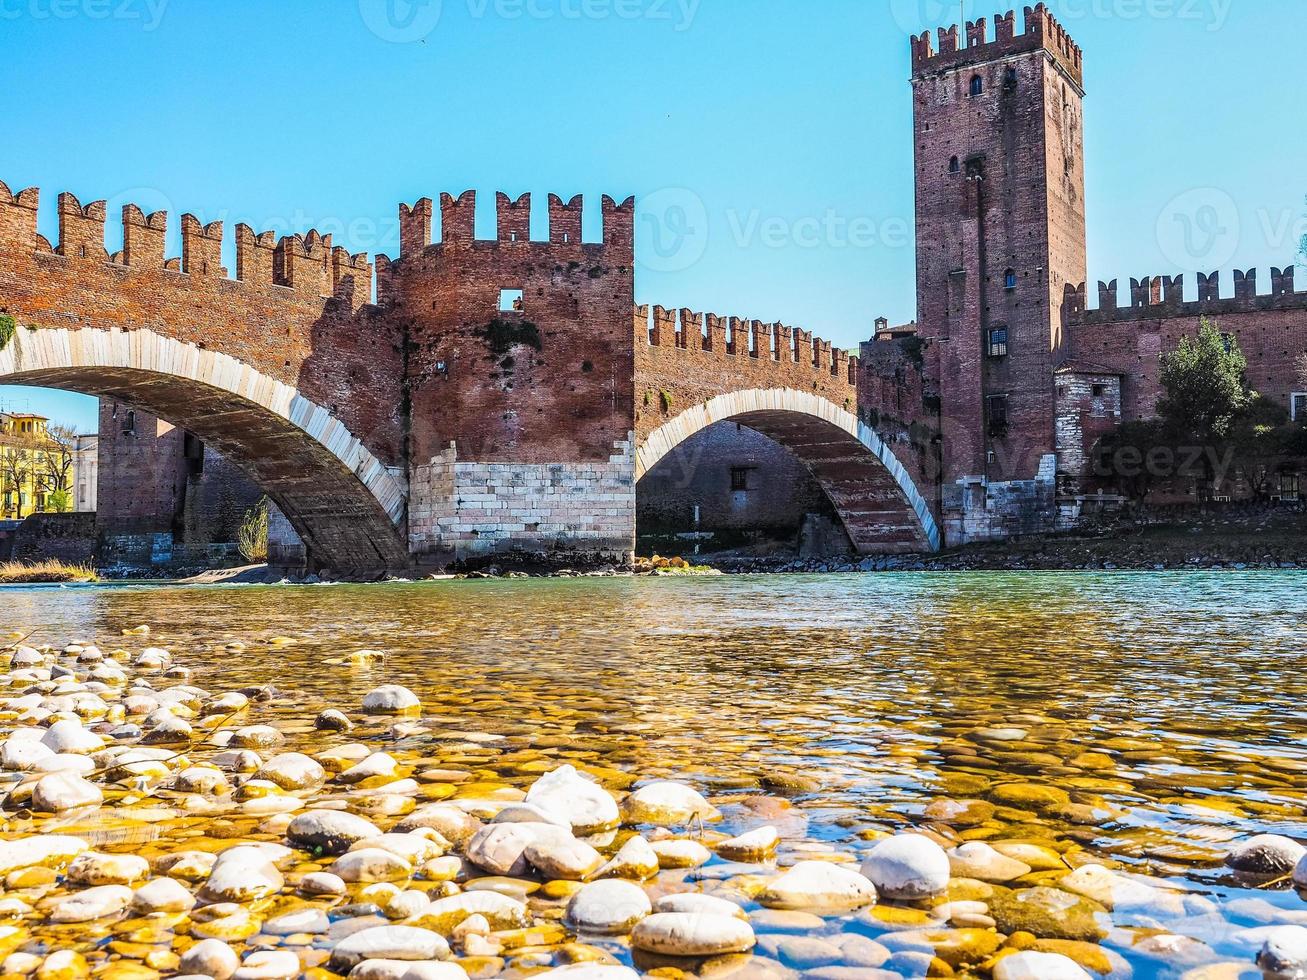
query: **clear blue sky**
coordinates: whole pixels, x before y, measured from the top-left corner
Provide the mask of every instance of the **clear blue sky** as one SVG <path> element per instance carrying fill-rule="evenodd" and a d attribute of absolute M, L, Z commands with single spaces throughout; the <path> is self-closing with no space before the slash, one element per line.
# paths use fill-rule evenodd
<path fill-rule="evenodd" d="M 259 228 L 335 230 L 337 242 L 358 250 L 398 252 L 394 219 L 398 202 L 474 186 L 489 206 L 494 190 L 575 193 L 641 196 L 637 299 L 793 323 L 849 347 L 867 336 L 877 314 L 899 321 L 914 317 L 908 30 L 957 20 L 960 4 L 933 0 L 391 0 L 0 0 L 6 66 L 5 135 L 0 177 L 13 187 L 42 187 L 42 230 L 55 237 L 54 200 L 60 190 L 110 201 L 109 248 L 121 240 L 115 217 L 124 201 L 169 210 L 174 232 L 183 210 L 229 224 L 244 220 Z M 1056 0 L 1050 6 L 1085 49 L 1090 273 L 1092 279 L 1290 262 L 1302 223 L 1307 180 L 1301 61 L 1307 14 L 1302 0 Z M 94 411 L 71 395 L 0 389 L 0 400 L 94 428 Z M 990 14 L 1002 4 L 968 5 L 968 15 Z"/>

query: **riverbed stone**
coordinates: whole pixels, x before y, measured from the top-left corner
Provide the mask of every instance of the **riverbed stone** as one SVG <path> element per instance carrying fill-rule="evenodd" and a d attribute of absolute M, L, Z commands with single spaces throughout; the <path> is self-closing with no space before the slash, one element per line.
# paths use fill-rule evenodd
<path fill-rule="evenodd" d="M 556 842 L 566 842 L 572 839 L 569 832 L 555 825 L 542 823 L 506 823 L 487 825 L 475 834 L 467 844 L 465 853 L 468 860 L 482 869 L 493 874 L 520 877 L 528 872 L 528 861 L 525 854 L 526 849 L 531 843 Z"/>
<path fill-rule="evenodd" d="M 286 828 L 286 840 L 293 846 L 304 848 L 318 853 L 331 855 L 344 853 L 357 841 L 381 836 L 381 830 L 373 823 L 361 817 L 343 811 L 320 809 L 297 814 Z"/>
<path fill-rule="evenodd" d="M 55 834 L 45 834 L 10 840 L 0 841 L 0 875 L 6 875 L 15 870 L 37 866 L 55 867 L 64 865 L 89 848 L 89 844 L 79 837 Z"/>
<path fill-rule="evenodd" d="M 594 874 L 601 878 L 623 878 L 642 880 L 653 877 L 659 871 L 659 858 L 647 841 L 638 834 L 628 839 L 611 859 Z"/>
<path fill-rule="evenodd" d="M 774 826 L 765 826 L 719 842 L 716 846 L 717 853 L 723 858 L 733 861 L 761 861 L 774 853 L 780 841 L 779 831 Z"/>
<path fill-rule="evenodd" d="M 558 814 L 568 822 L 576 834 L 585 835 L 611 829 L 618 825 L 620 818 L 618 803 L 604 788 L 581 774 L 572 765 L 565 765 L 540 777 L 528 790 L 524 802 Z"/>
<path fill-rule="evenodd" d="M 57 923 L 81 923 L 116 915 L 124 910 L 131 902 L 133 895 L 131 889 L 121 885 L 103 885 L 79 891 L 59 900 L 51 910 L 50 921 Z"/>
<path fill-rule="evenodd" d="M 1307 976 L 1307 927 L 1290 925 L 1274 929 L 1267 936 L 1256 958 L 1256 965 L 1262 970 L 1264 980 L 1301 980 Z"/>
<path fill-rule="evenodd" d="M 448 934 L 463 921 L 473 915 L 483 916 L 495 930 L 525 929 L 531 925 L 531 915 L 524 902 L 505 894 L 490 890 L 475 890 L 447 896 L 432 901 L 420 917 L 421 924 L 443 934 Z"/>
<path fill-rule="evenodd" d="M 648 952 L 674 956 L 713 956 L 728 953 L 742 953 L 752 949 L 756 940 L 751 926 L 746 922 L 733 916 L 701 913 L 663 912 L 650 915 L 639 922 L 632 931 L 631 942 L 634 948 Z"/>
<path fill-rule="evenodd" d="M 686 824 L 695 819 L 716 820 L 720 818 L 720 812 L 714 807 L 696 790 L 687 784 L 673 781 L 657 781 L 638 788 L 624 800 L 621 806 L 622 820 L 632 824 L 651 824 L 659 826 L 677 826 Z"/>
<path fill-rule="evenodd" d="M 233 975 L 231 980 L 292 980 L 300 975 L 302 968 L 300 960 L 296 953 L 290 950 L 258 950 L 248 954 Z"/>
<path fill-rule="evenodd" d="M 137 888 L 132 898 L 131 907 L 133 911 L 143 915 L 158 913 L 179 913 L 188 911 L 195 906 L 195 899 L 187 888 L 180 882 L 170 877 L 158 877 Z"/>
<path fill-rule="evenodd" d="M 1013 892 L 998 892 L 988 900 L 989 913 L 1002 933 L 1028 932 L 1042 939 L 1057 939 L 1096 942 L 1107 934 L 1104 926 L 1106 909 L 1100 904 L 1090 899 L 1048 886 L 1037 886 Z"/>
<path fill-rule="evenodd" d="M 769 881 L 757 898 L 760 903 L 770 908 L 845 911 L 859 908 L 874 903 L 877 897 L 876 889 L 871 881 L 859 872 L 826 861 L 801 861 L 783 874 Z"/>
<path fill-rule="evenodd" d="M 336 972 L 347 972 L 359 963 L 369 959 L 387 959 L 407 961 L 442 960 L 449 958 L 450 951 L 446 940 L 439 934 L 428 929 L 402 925 L 389 925 L 366 928 L 344 938 L 333 948 L 328 967 Z"/>
<path fill-rule="evenodd" d="M 661 912 L 706 913 L 733 916 L 753 920 L 753 916 L 747 915 L 739 905 L 724 898 L 696 892 L 679 892 L 660 897 L 654 905 L 654 911 Z M 819 929 L 824 926 L 823 919 L 813 916 Z"/>
<path fill-rule="evenodd" d="M 523 851 L 527 861 L 546 878 L 581 881 L 585 879 L 600 867 L 604 862 L 602 854 L 585 842 L 574 839 L 532 840 Z"/>
<path fill-rule="evenodd" d="M 388 850 L 373 847 L 359 850 L 352 850 L 341 856 L 331 865 L 329 871 L 348 883 L 359 883 L 392 881 L 407 878 L 412 872 L 412 865 L 402 857 Z"/>
<path fill-rule="evenodd" d="M 74 859 L 66 871 L 66 879 L 69 884 L 81 886 L 93 886 L 109 884 L 130 884 L 149 876 L 149 864 L 144 858 L 129 854 L 106 854 L 95 852 L 84 852 Z"/>
<path fill-rule="evenodd" d="M 421 806 L 403 818 L 395 828 L 397 832 L 405 833 L 424 828 L 436 830 L 443 838 L 457 845 L 465 844 L 482 826 L 482 821 L 454 804 L 440 802 Z"/>
<path fill-rule="evenodd" d="M 420 700 L 411 690 L 399 685 L 384 685 L 374 689 L 363 698 L 362 709 L 365 714 L 395 714 L 414 713 L 420 710 L 421 704 Z"/>
<path fill-rule="evenodd" d="M 104 746 L 104 738 L 84 728 L 78 720 L 64 719 L 52 724 L 41 739 L 41 744 L 56 754 L 87 754 L 100 751 Z"/>
<path fill-rule="evenodd" d="M 312 789 L 322 784 L 326 778 L 326 771 L 317 761 L 303 754 L 291 752 L 279 754 L 265 761 L 254 778 L 270 781 L 284 790 L 295 791 Z"/>
<path fill-rule="evenodd" d="M 1003 883 L 1011 881 L 1030 873 L 1031 869 L 1029 865 L 1001 853 L 984 841 L 969 841 L 947 852 L 947 858 L 952 874 L 957 877 L 968 878 L 991 883 Z"/>
<path fill-rule="evenodd" d="M 673 839 L 671 840 L 653 841 L 650 845 L 657 857 L 660 867 L 665 869 L 694 868 L 702 866 L 712 859 L 712 853 L 706 847 L 697 841 L 685 839 Z"/>
<path fill-rule="evenodd" d="M 1022 951 L 999 960 L 993 972 L 994 980 L 1091 980 L 1091 976 L 1073 960 L 1060 954 L 1031 951 Z"/>
<path fill-rule="evenodd" d="M 1292 873 L 1307 854 L 1307 849 L 1296 841 L 1283 835 L 1261 834 L 1237 843 L 1229 850 L 1225 862 L 1234 870 L 1245 873 L 1263 875 L 1283 875 Z"/>
<path fill-rule="evenodd" d="M 584 885 L 569 901 L 566 914 L 568 922 L 580 931 L 601 934 L 625 934 L 639 921 L 652 912 L 652 905 L 644 889 L 634 883 L 619 879 L 606 879 Z"/>
<path fill-rule="evenodd" d="M 99 806 L 103 803 L 104 796 L 100 788 L 75 772 L 63 771 L 45 775 L 37 781 L 31 797 L 32 808 L 39 812 L 54 813 Z"/>
<path fill-rule="evenodd" d="M 892 899 L 915 900 L 926 898 L 942 893 L 948 886 L 950 871 L 949 857 L 936 842 L 920 834 L 901 834 L 876 843 L 861 866 L 861 873 L 874 884 L 878 894 Z"/>

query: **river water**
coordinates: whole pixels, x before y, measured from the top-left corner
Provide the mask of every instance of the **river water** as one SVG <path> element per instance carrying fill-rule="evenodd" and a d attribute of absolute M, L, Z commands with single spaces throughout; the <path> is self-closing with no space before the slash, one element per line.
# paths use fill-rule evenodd
<path fill-rule="evenodd" d="M 572 762 L 595 772 L 684 779 L 714 798 L 765 794 L 794 803 L 782 830 L 857 853 L 881 832 L 923 827 L 946 839 L 1031 842 L 1065 856 L 1065 867 L 1024 884 L 1091 861 L 1139 874 L 1183 894 L 1165 907 L 1111 911 L 1099 941 L 1117 975 L 1168 978 L 1220 961 L 1252 964 L 1249 928 L 1307 918 L 1307 904 L 1289 886 L 1238 879 L 1221 864 L 1229 842 L 1265 831 L 1307 839 L 1307 628 L 1307 578 L 1297 572 L 1143 574 L 930 574 L 472 581 L 366 586 L 17 588 L 0 590 L 0 633 L 35 631 L 32 644 L 93 638 L 108 650 L 139 623 L 195 673 L 192 683 L 216 692 L 270 683 L 293 696 L 251 708 L 250 721 L 281 726 L 302 751 L 322 740 L 306 723 L 324 706 L 354 711 L 365 693 L 383 683 L 404 684 L 422 698 L 422 723 L 433 731 L 398 748 L 524 787 L 549 763 Z M 386 651 L 385 664 L 363 669 L 340 661 L 360 647 Z M 470 744 L 459 734 L 471 731 L 506 738 Z M 1231 968 L 1212 977 L 1259 976 Z"/>

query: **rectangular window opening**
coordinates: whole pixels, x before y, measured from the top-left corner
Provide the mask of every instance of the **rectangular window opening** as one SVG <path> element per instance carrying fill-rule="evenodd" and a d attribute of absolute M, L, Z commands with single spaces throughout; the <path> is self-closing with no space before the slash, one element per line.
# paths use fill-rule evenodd
<path fill-rule="evenodd" d="M 986 398 L 986 405 L 989 435 L 994 438 L 1001 438 L 1007 436 L 1008 426 L 1008 395 L 991 395 Z"/>
<path fill-rule="evenodd" d="M 1307 392 L 1296 392 L 1291 394 L 1290 401 L 1290 413 L 1292 421 L 1298 421 L 1307 422 Z"/>
<path fill-rule="evenodd" d="M 746 492 L 751 488 L 749 487 L 751 467 L 732 467 L 730 471 L 731 487 L 732 492 Z"/>
<path fill-rule="evenodd" d="M 500 289 L 499 311 L 521 313 L 524 307 L 524 289 Z"/>
<path fill-rule="evenodd" d="M 1092 393 L 1092 397 L 1098 399 L 1106 397 L 1107 391 L 1107 387 L 1105 384 L 1097 383 L 1092 385 L 1091 389 Z"/>
<path fill-rule="evenodd" d="M 988 357 L 993 358 L 1002 358 L 1008 355 L 1008 332 L 1006 327 L 997 327 L 989 330 L 988 337 Z"/>

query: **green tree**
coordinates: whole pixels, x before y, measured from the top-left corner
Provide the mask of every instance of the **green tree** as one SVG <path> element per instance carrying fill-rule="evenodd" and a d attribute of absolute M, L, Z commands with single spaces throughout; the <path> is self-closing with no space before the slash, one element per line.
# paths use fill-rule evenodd
<path fill-rule="evenodd" d="M 1202 446 L 1215 446 L 1228 435 L 1235 420 L 1251 403 L 1251 393 L 1245 377 L 1247 360 L 1234 337 L 1222 335 L 1213 321 L 1202 318 L 1197 336 L 1182 338 L 1176 350 L 1162 357 L 1160 381 L 1164 392 L 1158 404 L 1159 417 L 1168 429 L 1192 439 Z"/>
<path fill-rule="evenodd" d="M 65 489 L 58 489 L 49 493 L 46 499 L 46 507 L 47 511 L 55 513 L 68 513 L 72 511 L 73 505 L 71 494 Z"/>

